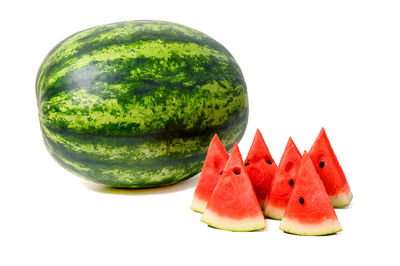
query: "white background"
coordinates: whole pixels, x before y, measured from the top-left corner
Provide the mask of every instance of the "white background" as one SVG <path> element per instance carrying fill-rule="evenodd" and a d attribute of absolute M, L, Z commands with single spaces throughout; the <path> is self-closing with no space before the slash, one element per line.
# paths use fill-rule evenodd
<path fill-rule="evenodd" d="M 299 265 L 366 265 L 399 265 L 399 162 L 399 122 L 400 56 L 400 6 L 398 1 L 156 1 L 73 1 L 9 1 L 0 3 L 1 36 L 0 47 L 0 114 L 1 118 L 0 141 L 0 265 L 288 265 L 292 263 Z M 301 151 L 309 149 L 321 126 L 325 127 L 354 194 L 352 206 L 336 211 L 344 230 L 338 234 L 324 237 L 304 237 L 286 234 L 279 230 L 279 222 L 267 220 L 267 230 L 250 233 L 234 233 L 210 228 L 200 221 L 200 215 L 189 209 L 198 177 L 170 187 L 144 190 L 113 190 L 84 181 L 61 168 L 47 152 L 41 138 L 34 89 L 36 73 L 43 58 L 54 45 L 74 32 L 96 25 L 132 19 L 154 19 L 172 21 L 198 29 L 219 41 L 233 54 L 243 71 L 248 87 L 250 107 L 249 125 L 240 147 L 245 158 L 256 128 L 260 128 L 275 160 L 279 161 L 288 137 L 292 136 Z"/>

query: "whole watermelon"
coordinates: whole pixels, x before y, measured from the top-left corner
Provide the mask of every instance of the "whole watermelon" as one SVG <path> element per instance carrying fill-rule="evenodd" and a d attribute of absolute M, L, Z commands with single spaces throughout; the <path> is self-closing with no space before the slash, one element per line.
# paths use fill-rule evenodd
<path fill-rule="evenodd" d="M 41 127 L 45 143 L 52 156 L 64 167 L 78 175 L 98 183 L 116 187 L 134 187 L 138 188 L 168 185 L 189 178 L 200 171 L 210 141 L 216 132 L 228 150 L 243 136 L 248 121 L 248 101 L 246 85 L 241 70 L 232 56 L 222 45 L 199 31 L 174 23 L 159 21 L 129 21 L 95 27 L 77 33 L 64 40 L 51 50 L 40 67 L 36 82 L 36 92 Z"/>

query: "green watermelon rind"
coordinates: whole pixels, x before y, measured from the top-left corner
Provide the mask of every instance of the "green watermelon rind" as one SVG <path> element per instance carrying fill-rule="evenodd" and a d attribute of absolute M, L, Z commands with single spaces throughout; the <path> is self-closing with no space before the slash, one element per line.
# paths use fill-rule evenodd
<path fill-rule="evenodd" d="M 334 219 L 330 221 L 324 221 L 318 224 L 310 224 L 308 225 L 300 222 L 293 219 L 285 218 L 280 224 L 279 229 L 287 233 L 298 235 L 307 236 L 317 236 L 334 234 L 338 232 L 343 231 L 338 221 Z M 316 227 L 318 229 L 312 229 Z"/>

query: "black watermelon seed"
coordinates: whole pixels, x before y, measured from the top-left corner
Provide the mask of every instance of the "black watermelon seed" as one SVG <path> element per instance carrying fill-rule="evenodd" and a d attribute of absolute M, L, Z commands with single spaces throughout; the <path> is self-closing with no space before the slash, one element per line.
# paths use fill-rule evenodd
<path fill-rule="evenodd" d="M 299 199 L 300 204 L 304 204 L 304 199 L 305 198 L 301 197 Z"/>
<path fill-rule="evenodd" d="M 247 162 L 246 161 L 245 166 L 247 166 L 251 163 L 249 162 Z"/>
<path fill-rule="evenodd" d="M 325 164 L 322 160 L 319 164 L 319 167 L 322 168 L 323 168 Z"/>
<path fill-rule="evenodd" d="M 271 160 L 267 160 L 266 163 L 270 165 L 272 164 L 272 161 Z"/>
<path fill-rule="evenodd" d="M 233 170 L 234 174 L 239 175 L 241 173 L 241 169 L 237 167 L 236 166 Z"/>
<path fill-rule="evenodd" d="M 288 182 L 290 186 L 293 186 L 294 184 L 293 180 L 291 178 Z"/>
<path fill-rule="evenodd" d="M 220 170 L 220 175 L 224 174 L 223 173 L 223 169 L 221 172 Z"/>

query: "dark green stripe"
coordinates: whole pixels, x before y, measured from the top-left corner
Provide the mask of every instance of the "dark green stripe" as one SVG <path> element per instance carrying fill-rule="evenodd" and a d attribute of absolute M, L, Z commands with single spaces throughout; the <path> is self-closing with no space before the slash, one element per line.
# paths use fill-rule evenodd
<path fill-rule="evenodd" d="M 106 163 L 121 164 L 129 164 L 133 162 L 136 164 L 152 164 L 153 160 L 157 164 L 168 164 L 172 160 L 179 160 L 201 156 L 202 161 L 210 140 L 216 132 L 223 140 L 228 140 L 228 146 L 238 139 L 246 124 L 246 120 L 238 120 L 238 122 L 230 126 L 205 134 L 197 136 L 185 136 L 185 138 L 175 138 L 171 140 L 151 136 L 139 138 L 129 137 L 114 137 L 88 136 L 73 134 L 67 134 L 64 132 L 51 131 L 42 125 L 43 135 L 55 146 L 74 157 L 83 160 L 102 161 Z"/>
<path fill-rule="evenodd" d="M 69 37 L 53 48 L 51 52 L 46 59 L 48 65 L 41 71 L 45 74 L 40 76 L 40 79 L 46 79 L 56 69 L 63 65 L 67 64 L 69 60 L 92 52 L 114 44 L 121 45 L 138 41 L 145 41 L 160 40 L 187 43 L 195 43 L 201 45 L 207 46 L 231 57 L 229 51 L 216 41 L 204 34 L 184 26 L 171 23 L 143 21 L 135 21 L 131 22 L 125 22 L 106 25 L 89 29 L 75 34 Z M 98 41 L 95 38 L 101 35 L 113 34 L 113 31 L 124 29 L 133 29 L 144 26 L 149 28 L 153 25 L 158 25 L 163 27 L 163 29 L 156 31 L 148 28 L 144 31 L 132 32 L 131 31 L 126 35 L 120 34 L 117 39 L 112 38 L 105 41 L 102 40 Z M 67 41 L 76 36 L 83 35 L 83 38 L 78 38 L 69 45 L 73 43 L 78 45 L 76 52 L 72 54 L 65 54 L 68 56 L 59 56 L 63 54 L 63 49 L 62 45 Z M 179 27 L 193 31 L 193 36 L 182 35 L 182 31 L 173 28 Z M 84 35 L 85 31 L 94 31 L 88 35 Z M 57 54 L 56 59 L 52 56 Z"/>
<path fill-rule="evenodd" d="M 170 34 L 163 32 L 164 33 L 148 31 L 144 33 L 136 34 L 133 36 L 121 36 L 121 38 L 117 40 L 110 40 L 106 42 L 90 42 L 90 38 L 88 36 L 89 41 L 85 42 L 84 38 L 78 41 L 84 43 L 77 52 L 73 55 L 65 57 L 61 60 L 53 62 L 52 67 L 45 70 L 50 73 L 52 72 L 54 67 L 58 65 L 63 65 L 67 63 L 70 59 L 91 53 L 91 52 L 105 48 L 112 45 L 119 45 L 131 43 L 134 43 L 138 41 L 151 41 L 160 40 L 173 42 L 186 43 L 195 43 L 201 45 L 206 45 L 211 47 L 218 51 L 231 56 L 229 52 L 222 46 L 216 42 L 209 39 L 207 40 L 200 41 L 193 38 L 189 38 L 181 36 L 171 36 Z"/>
<path fill-rule="evenodd" d="M 205 154 L 181 160 L 172 160 L 167 164 L 158 164 L 151 160 L 148 164 L 135 164 L 123 165 L 112 163 L 107 163 L 89 160 L 78 159 L 74 155 L 67 152 L 60 146 L 53 143 L 45 137 L 45 142 L 50 152 L 53 156 L 62 166 L 78 175 L 91 180 L 95 182 L 111 186 L 120 187 L 149 187 L 169 185 L 187 179 L 200 172 Z M 154 177 L 162 176 L 164 170 L 167 173 L 161 179 L 151 180 Z M 232 145 L 226 148 L 229 151 Z M 238 142 L 243 134 L 237 139 Z"/>
<path fill-rule="evenodd" d="M 168 157 L 166 156 L 143 160 L 133 160 L 129 158 L 122 159 L 118 160 L 112 160 L 108 158 L 103 158 L 95 156 L 91 156 L 91 154 L 85 153 L 75 153 L 68 149 L 64 146 L 56 143 L 51 140 L 47 135 L 44 135 L 48 144 L 52 146 L 52 149 L 69 161 L 78 162 L 84 164 L 98 164 L 105 168 L 110 167 L 119 167 L 132 169 L 135 168 L 148 172 L 152 172 L 152 169 L 157 168 L 162 168 L 167 166 L 176 167 L 181 165 L 185 165 L 190 163 L 197 162 L 201 163 L 205 158 L 207 150 L 207 148 L 204 148 L 193 155 L 189 157 L 180 158 L 178 157 L 182 157 L 182 153 L 180 154 L 172 154 Z"/>
<path fill-rule="evenodd" d="M 175 67 L 160 64 L 159 59 L 147 58 L 139 58 L 119 59 L 103 62 L 92 62 L 88 65 L 82 68 L 67 73 L 56 80 L 56 82 L 43 89 L 45 91 L 44 95 L 40 98 L 40 102 L 44 101 L 60 91 L 81 89 L 86 88 L 96 93 L 95 85 L 102 82 L 109 84 L 129 84 L 131 88 L 130 92 L 141 94 L 146 93 L 152 93 L 153 88 L 162 87 L 181 89 L 183 92 L 192 90 L 211 81 L 221 81 L 225 80 L 233 84 L 244 83 L 241 76 L 232 61 L 228 64 L 213 57 L 183 58 L 176 54 L 169 59 L 169 64 Z M 139 74 L 132 76 L 131 71 L 139 72 Z"/>
<path fill-rule="evenodd" d="M 177 89 L 169 89 L 172 85 L 164 85 L 160 82 L 153 81 L 149 86 L 151 103 L 146 93 L 138 93 L 137 88 L 131 87 L 132 91 L 126 91 L 117 96 L 117 105 L 113 107 L 108 106 L 109 101 L 115 101 L 109 95 L 108 85 L 89 91 L 89 97 L 92 93 L 98 98 L 95 104 L 86 103 L 86 98 L 82 97 L 74 100 L 63 92 L 62 96 L 58 94 L 52 96 L 59 96 L 60 100 L 56 102 L 50 102 L 50 98 L 44 103 L 41 112 L 43 123 L 56 129 L 83 134 L 89 133 L 97 135 L 132 135 L 136 136 L 152 134 L 167 135 L 172 131 L 179 136 L 181 134 L 185 135 L 190 133 L 201 134 L 210 130 L 214 131 L 216 127 L 224 127 L 228 121 L 242 118 L 247 107 L 247 95 L 243 94 L 243 87 L 229 88 L 219 82 L 219 88 L 216 92 L 191 90 L 186 90 L 177 85 Z M 146 115 L 142 120 L 139 116 L 133 120 L 129 116 L 130 108 L 149 111 L 152 115 Z M 116 119 L 98 123 L 94 115 L 100 113 L 111 115 Z M 185 120 L 190 116 L 197 121 L 197 126 L 189 127 Z M 63 118 L 73 116 L 75 120 L 75 125 L 71 128 L 70 122 Z M 95 129 L 87 126 L 90 124 L 97 125 Z M 66 105 L 66 101 L 70 101 L 71 106 Z M 77 121 L 82 121 L 83 125 L 79 125 Z M 220 113 L 220 121 L 216 119 Z M 243 99 L 237 103 L 237 99 Z M 189 119 L 188 124 L 193 122 Z"/>
<path fill-rule="evenodd" d="M 178 24 L 159 21 L 128 21 L 99 26 L 81 31 L 70 36 L 64 40 L 62 42 L 52 49 L 51 54 L 57 52 L 62 54 L 62 49 L 57 51 L 64 42 L 72 38 L 89 30 L 95 30 L 90 34 L 76 39 L 73 43 L 80 43 L 76 54 L 65 57 L 61 57 L 61 60 L 54 61 L 55 64 L 62 64 L 63 61 L 67 61 L 72 57 L 79 56 L 101 48 L 116 44 L 123 44 L 133 42 L 140 40 L 155 40 L 159 39 L 187 43 L 196 43 L 200 45 L 207 45 L 225 54 L 230 55 L 229 51 L 218 42 L 206 35 L 200 32 Z M 146 31 L 129 32 L 132 34 L 124 35 L 119 35 L 117 39 L 111 39 L 104 41 L 97 41 L 96 38 L 100 35 L 106 35 L 122 28 L 135 30 L 133 29 L 146 26 Z M 185 35 L 175 27 L 179 27 L 182 29 L 190 29 L 196 35 L 190 36 Z M 156 31 L 148 27 L 152 25 L 158 25 L 163 27 L 163 29 Z M 48 69 L 47 72 L 52 70 Z"/>
<path fill-rule="evenodd" d="M 44 122 L 44 125 L 54 131 L 63 132 L 70 134 L 80 131 L 76 134 L 92 134 L 92 136 L 123 136 L 142 137 L 147 135 L 154 136 L 157 138 L 172 139 L 187 136 L 197 136 L 211 133 L 228 126 L 231 126 L 237 120 L 241 121 L 248 117 L 244 110 L 238 110 L 228 116 L 231 118 L 225 120 L 225 123 L 214 127 L 206 126 L 202 127 L 201 124 L 208 124 L 200 117 L 196 118 L 198 127 L 195 125 L 190 129 L 186 127 L 182 119 L 169 120 L 163 120 L 163 119 L 151 121 L 140 127 L 135 123 L 110 123 L 101 125 L 97 128 L 90 127 L 86 128 L 84 127 L 77 129 L 69 129 L 68 127 L 69 123 L 62 120 L 49 120 Z M 153 122 L 157 122 L 161 125 L 152 125 Z"/>
<path fill-rule="evenodd" d="M 200 171 L 205 155 L 206 145 L 203 153 L 199 148 L 199 154 L 180 159 L 164 157 L 160 160 L 157 158 L 140 161 L 123 162 L 108 161 L 101 158 L 94 158 L 88 159 L 82 158 L 81 154 L 75 153 L 58 144 L 47 138 L 46 134 L 43 134 L 46 145 L 53 156 L 61 165 L 76 174 L 96 182 L 112 186 L 127 187 L 149 187 L 172 184 L 190 177 L 194 175 Z M 247 122 L 247 116 L 238 127 L 218 133 L 227 150 L 230 151 L 235 141 L 238 142 L 242 138 Z M 150 178 L 162 176 L 165 178 L 150 181 Z M 239 134 L 232 140 L 230 136 L 235 132 Z M 122 139 L 129 140 L 123 137 L 112 138 L 117 141 Z M 76 145 L 80 145 L 78 141 Z M 186 152 L 182 151 L 183 155 Z"/>
<path fill-rule="evenodd" d="M 202 165 L 201 155 L 190 159 L 180 160 L 171 160 L 169 164 L 156 164 L 152 162 L 149 164 L 140 164 L 124 165 L 86 160 L 78 159 L 64 150 L 60 146 L 52 144 L 50 139 L 45 138 L 45 142 L 53 156 L 62 166 L 78 175 L 96 182 L 111 186 L 126 187 L 151 187 L 172 184 L 190 177 L 200 172 Z M 152 177 L 162 177 L 163 171 L 166 171 L 165 177 L 151 181 Z"/>

